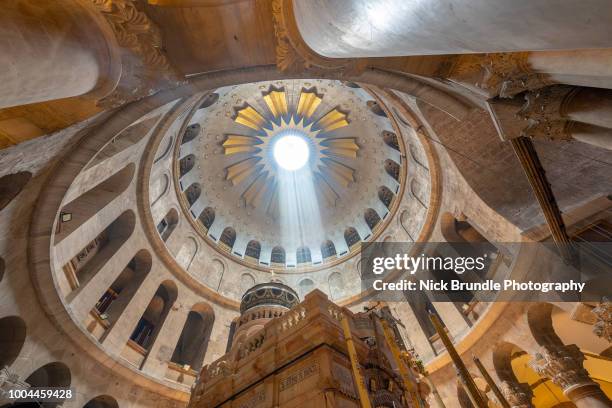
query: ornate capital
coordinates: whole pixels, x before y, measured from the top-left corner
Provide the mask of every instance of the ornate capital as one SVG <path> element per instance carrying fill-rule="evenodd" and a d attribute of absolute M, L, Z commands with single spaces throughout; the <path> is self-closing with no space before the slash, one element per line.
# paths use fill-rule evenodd
<path fill-rule="evenodd" d="M 288 0 L 272 0 L 272 8 L 274 28 L 277 45 L 276 46 L 276 63 L 279 70 L 289 72 L 302 72 L 306 71 L 323 72 L 337 71 L 341 73 L 357 74 L 365 69 L 365 59 L 360 59 L 326 58 L 314 52 L 303 40 L 300 34 L 294 19 L 292 1 Z"/>
<path fill-rule="evenodd" d="M 518 383 L 507 381 L 503 381 L 501 385 L 501 390 L 505 398 L 508 402 L 512 408 L 531 408 L 533 407 L 532 403 L 533 393 L 531 389 L 528 384 L 524 383 Z"/>
<path fill-rule="evenodd" d="M 591 311 L 597 316 L 597 322 L 594 324 L 593 329 L 594 334 L 612 343 L 612 302 L 605 298 L 598 306 Z"/>
<path fill-rule="evenodd" d="M 549 378 L 566 392 L 584 386 L 592 386 L 594 383 L 583 365 L 585 357 L 576 345 L 564 345 L 566 346 L 547 347 L 543 348 L 541 352 L 536 354 L 535 359 L 529 364 L 538 374 Z"/>
<path fill-rule="evenodd" d="M 135 0 L 91 0 L 94 8 L 104 16 L 114 34 L 121 53 L 121 74 L 117 85 L 111 93 L 97 102 L 99 106 L 111 108 L 152 95 L 162 90 L 177 86 L 183 83 L 179 75 L 175 72 L 162 49 L 162 35 L 159 29 L 144 12 L 138 10 L 135 5 Z"/>
<path fill-rule="evenodd" d="M 536 73 L 531 70 L 528 63 L 529 52 L 518 52 L 516 53 L 472 54 L 459 56 L 451 71 L 449 77 L 462 82 L 467 82 L 485 91 L 492 97 L 510 98 L 522 92 L 541 88 L 550 84 L 545 75 Z"/>

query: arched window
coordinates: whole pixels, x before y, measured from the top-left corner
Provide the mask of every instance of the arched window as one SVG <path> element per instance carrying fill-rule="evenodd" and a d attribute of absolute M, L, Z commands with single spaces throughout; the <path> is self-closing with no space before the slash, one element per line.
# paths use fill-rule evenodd
<path fill-rule="evenodd" d="M 203 225 L 207 232 L 211 227 L 215 219 L 215 213 L 214 209 L 210 207 L 206 207 L 202 212 L 198 218 Z"/>
<path fill-rule="evenodd" d="M 271 263 L 275 264 L 284 265 L 285 265 L 286 261 L 285 251 L 282 247 L 278 246 L 277 246 L 272 249 L 271 256 Z"/>
<path fill-rule="evenodd" d="M 377 212 L 373 209 L 372 208 L 368 208 L 364 213 L 364 217 L 365 221 L 369 228 L 373 231 L 376 226 L 380 223 L 381 219 Z"/>
<path fill-rule="evenodd" d="M 389 209 L 393 200 L 395 196 L 393 192 L 388 188 L 385 186 L 380 186 L 378 190 L 378 196 L 382 203 Z"/>
<path fill-rule="evenodd" d="M 311 252 L 309 248 L 304 246 L 303 247 L 299 247 L 296 252 L 297 265 L 298 264 L 311 263 L 312 261 Z"/>
<path fill-rule="evenodd" d="M 325 259 L 331 257 L 335 257 L 337 254 L 334 243 L 330 240 L 326 240 L 321 246 L 321 248 L 322 258 Z"/>
<path fill-rule="evenodd" d="M 179 163 L 179 167 L 180 177 L 184 176 L 185 175 L 194 167 L 195 163 L 195 156 L 192 154 L 190 154 L 180 159 Z"/>
<path fill-rule="evenodd" d="M 126 308 L 136 292 L 139 288 L 151 269 L 152 261 L 150 253 L 146 250 L 142 249 L 132 258 L 128 264 L 97 302 L 92 311 L 103 321 L 104 332 L 113 327 Z M 103 334 L 99 337 L 102 338 Z"/>
<path fill-rule="evenodd" d="M 18 356 L 25 342 L 26 336 L 26 324 L 19 316 L 9 316 L 0 319 L 0 367 L 11 366 Z"/>
<path fill-rule="evenodd" d="M 197 371 L 202 367 L 205 354 L 209 343 L 214 317 L 212 309 L 207 305 L 203 303 L 198 303 L 192 309 L 188 315 L 180 336 L 173 353 L 171 360 L 172 362 L 182 366 L 188 366 Z"/>
<path fill-rule="evenodd" d="M 69 300 L 78 293 L 98 273 L 123 245 L 133 233 L 135 225 L 135 215 L 131 210 L 127 210 L 116 219 L 93 240 L 85 245 L 78 253 L 63 266 L 64 274 L 72 291 L 69 296 Z"/>
<path fill-rule="evenodd" d="M 199 133 L 201 128 L 200 124 L 196 123 L 188 126 L 185 131 L 181 144 L 183 144 L 187 143 L 191 141 L 197 137 Z"/>
<path fill-rule="evenodd" d="M 202 109 L 207 108 L 211 106 L 218 101 L 219 97 L 219 94 L 215 92 L 206 95 L 202 101 L 202 102 L 199 107 L 199 109 Z"/>
<path fill-rule="evenodd" d="M 25 171 L 3 176 L 0 179 L 0 210 L 7 206 L 21 191 L 29 181 L 32 177 L 32 173 Z"/>
<path fill-rule="evenodd" d="M 164 322 L 177 296 L 177 286 L 171 281 L 165 280 L 158 288 L 131 335 L 130 340 L 146 350 L 152 345 Z"/>
<path fill-rule="evenodd" d="M 378 102 L 373 100 L 369 100 L 371 101 L 367 101 L 366 105 L 372 112 L 378 116 L 385 117 L 387 117 L 387 115 Z"/>
<path fill-rule="evenodd" d="M 400 165 L 394 161 L 390 159 L 386 159 L 384 163 L 385 171 L 392 177 L 397 181 L 399 181 L 400 175 Z"/>
<path fill-rule="evenodd" d="M 120 408 L 117 402 L 112 396 L 106 395 L 99 395 L 92 399 L 87 402 L 82 408 Z"/>
<path fill-rule="evenodd" d="M 344 238 L 349 249 L 352 249 L 353 246 L 360 242 L 361 239 L 356 229 L 352 227 L 350 227 L 345 230 L 344 234 Z"/>
<path fill-rule="evenodd" d="M 178 212 L 173 207 L 166 215 L 157 225 L 157 229 L 163 241 L 166 242 L 174 230 L 178 222 Z"/>
<path fill-rule="evenodd" d="M 185 196 L 190 206 L 192 206 L 197 200 L 200 197 L 201 193 L 201 187 L 199 183 L 192 183 L 184 192 Z"/>
<path fill-rule="evenodd" d="M 398 139 L 396 134 L 392 132 L 384 130 L 382 134 L 384 142 L 389 146 L 398 151 L 400 150 L 399 145 Z"/>
<path fill-rule="evenodd" d="M 225 249 L 229 251 L 233 248 L 236 238 L 236 234 L 235 230 L 231 227 L 226 227 L 223 231 L 222 233 L 219 241 L 221 245 Z"/>
<path fill-rule="evenodd" d="M 260 255 L 261 251 L 261 246 L 259 242 L 255 240 L 251 240 L 247 245 L 245 252 L 245 256 L 248 257 L 252 258 L 256 260 L 259 260 Z"/>
<path fill-rule="evenodd" d="M 348 87 L 356 89 L 361 88 L 357 83 L 348 81 L 344 81 L 343 84 Z"/>

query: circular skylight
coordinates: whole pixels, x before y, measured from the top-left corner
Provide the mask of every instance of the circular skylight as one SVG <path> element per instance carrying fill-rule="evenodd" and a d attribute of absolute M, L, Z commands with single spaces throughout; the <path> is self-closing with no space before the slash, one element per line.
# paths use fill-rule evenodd
<path fill-rule="evenodd" d="M 273 152 L 274 158 L 277 164 L 283 169 L 289 171 L 295 171 L 301 169 L 308 161 L 310 153 L 309 147 L 306 141 L 294 131 L 287 131 L 284 135 L 280 136 L 274 145 Z"/>

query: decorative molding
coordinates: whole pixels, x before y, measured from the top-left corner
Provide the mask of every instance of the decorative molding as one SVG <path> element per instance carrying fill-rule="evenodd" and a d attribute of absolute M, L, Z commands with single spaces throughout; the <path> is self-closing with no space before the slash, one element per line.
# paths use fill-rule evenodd
<path fill-rule="evenodd" d="M 351 59 L 335 58 L 327 58 L 320 55 L 315 52 L 303 41 L 296 24 L 294 17 L 293 5 L 291 0 L 272 0 L 272 15 L 276 40 L 276 63 L 279 70 L 283 72 L 302 72 L 307 71 L 311 72 L 328 73 L 335 71 L 341 75 L 357 75 L 363 71 L 367 64 L 366 59 L 360 58 Z"/>
<path fill-rule="evenodd" d="M 171 65 L 163 50 L 161 31 L 149 18 L 144 12 L 138 10 L 135 4 L 135 0 L 91 0 L 95 9 L 104 16 L 115 36 L 118 45 L 121 49 L 121 73 L 118 83 L 113 91 L 99 100 L 98 105 L 105 108 L 114 108 L 129 102 L 141 99 L 154 94 L 160 91 L 181 85 L 185 83 Z"/>
<path fill-rule="evenodd" d="M 459 56 L 448 74 L 448 78 L 461 82 L 467 82 L 487 92 L 490 97 L 510 98 L 527 90 L 535 90 L 551 84 L 546 75 L 534 72 L 530 67 L 528 62 L 529 52 L 519 52 L 517 53 L 471 54 Z"/>
<path fill-rule="evenodd" d="M 597 321 L 593 327 L 593 333 L 598 336 L 612 343 L 612 303 L 608 299 L 604 298 L 602 302 L 598 304 L 598 306 L 592 310 L 592 313 L 597 316 Z"/>

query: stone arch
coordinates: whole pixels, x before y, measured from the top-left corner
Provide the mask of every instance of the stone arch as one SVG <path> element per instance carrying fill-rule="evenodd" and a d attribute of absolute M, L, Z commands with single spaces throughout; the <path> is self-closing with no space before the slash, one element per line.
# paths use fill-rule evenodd
<path fill-rule="evenodd" d="M 187 271 L 188 271 L 192 264 L 197 254 L 199 246 L 197 241 L 194 237 L 189 236 L 185 240 L 175 257 L 180 266 Z"/>
<path fill-rule="evenodd" d="M 198 218 L 204 227 L 207 232 L 210 229 L 214 222 L 215 218 L 215 210 L 211 207 L 206 207 L 199 216 Z"/>
<path fill-rule="evenodd" d="M 219 94 L 215 92 L 211 92 L 206 95 L 203 99 L 198 109 L 202 109 L 207 108 L 211 106 L 218 101 L 219 97 Z"/>
<path fill-rule="evenodd" d="M 332 257 L 336 257 L 337 253 L 334 243 L 330 240 L 325 240 L 321 246 L 321 250 L 322 258 L 325 259 Z"/>
<path fill-rule="evenodd" d="M 249 241 L 246 247 L 245 253 L 245 257 L 247 257 L 251 258 L 255 260 L 259 260 L 261 252 L 261 246 L 260 242 L 255 240 L 250 240 L 252 241 Z"/>
<path fill-rule="evenodd" d="M 164 218 L 159 222 L 157 226 L 157 230 L 160 235 L 162 240 L 166 242 L 178 224 L 179 220 L 178 213 L 176 209 L 172 208 L 168 212 Z"/>
<path fill-rule="evenodd" d="M 6 207 L 22 190 L 32 177 L 32 173 L 26 171 L 22 171 L 0 177 L 0 211 Z"/>
<path fill-rule="evenodd" d="M 329 293 L 331 300 L 339 299 L 342 295 L 344 284 L 342 276 L 339 272 L 335 271 L 330 274 L 328 278 Z"/>
<path fill-rule="evenodd" d="M 189 206 L 193 206 L 193 205 L 201 195 L 201 185 L 198 183 L 192 183 L 184 192 L 186 199 L 189 204 Z"/>
<path fill-rule="evenodd" d="M 381 218 L 375 209 L 369 208 L 364 212 L 364 219 L 369 228 L 373 231 L 377 225 L 381 222 Z"/>
<path fill-rule="evenodd" d="M 272 249 L 271 254 L 271 263 L 281 265 L 285 265 L 286 261 L 286 257 L 284 248 L 280 246 L 276 246 Z"/>
<path fill-rule="evenodd" d="M 382 186 L 378 188 L 378 196 L 382 203 L 389 209 L 394 198 L 395 198 L 395 194 L 387 187 L 386 186 Z"/>
<path fill-rule="evenodd" d="M 82 408 L 119 408 L 119 405 L 115 398 L 109 395 L 98 395 L 87 402 Z"/>
<path fill-rule="evenodd" d="M 386 172 L 394 179 L 399 182 L 400 178 L 400 166 L 398 163 L 391 159 L 386 159 L 384 163 L 384 167 Z"/>
<path fill-rule="evenodd" d="M 92 240 L 84 246 L 80 251 L 63 266 L 63 272 L 70 286 L 71 291 L 67 299 L 70 300 L 84 288 L 90 281 L 115 255 L 119 250 L 132 235 L 135 227 L 135 213 L 131 210 L 126 210 Z"/>
<path fill-rule="evenodd" d="M 518 356 L 527 354 L 526 352 L 514 344 L 509 342 L 502 342 L 497 345 L 493 351 L 492 359 L 494 368 L 497 375 L 501 381 L 506 381 L 518 384 L 519 382 L 512 368 L 512 360 Z"/>
<path fill-rule="evenodd" d="M 155 164 L 166 158 L 172 149 L 174 138 L 172 137 L 168 134 L 165 138 L 165 143 L 166 143 L 162 149 L 158 149 L 158 153 L 155 157 L 153 163 Z M 164 142 L 163 140 L 162 143 Z"/>
<path fill-rule="evenodd" d="M 414 177 L 410 181 L 409 186 L 411 195 L 417 200 L 422 207 L 428 208 L 427 199 L 424 195 L 424 191 L 425 187 L 422 184 L 420 180 Z"/>
<path fill-rule="evenodd" d="M 563 346 L 563 343 L 555 331 L 553 326 L 552 315 L 553 305 L 549 303 L 536 303 L 527 309 L 527 320 L 532 335 L 536 342 L 541 346 Z"/>
<path fill-rule="evenodd" d="M 382 117 L 387 117 L 387 115 L 378 102 L 374 100 L 370 100 L 366 102 L 366 104 L 370 111 L 376 115 Z"/>
<path fill-rule="evenodd" d="M 244 273 L 241 275 L 240 282 L 240 295 L 244 294 L 249 289 L 255 286 L 256 282 L 255 278 L 249 273 Z"/>
<path fill-rule="evenodd" d="M 305 295 L 306 295 L 311 291 L 314 289 L 314 282 L 309 278 L 303 278 L 298 284 L 299 294 L 303 300 Z"/>
<path fill-rule="evenodd" d="M 152 258 L 150 253 L 145 249 L 141 249 L 134 256 L 119 275 L 100 298 L 94 307 L 94 312 L 100 316 L 104 316 L 107 327 L 104 333 L 108 333 L 115 324 L 126 309 L 129 303 L 148 275 L 151 269 L 152 263 Z M 103 334 L 100 338 L 104 338 Z"/>
<path fill-rule="evenodd" d="M 171 361 L 182 366 L 188 365 L 197 372 L 202 366 L 208 347 L 215 317 L 213 309 L 207 303 L 201 302 L 194 305 L 189 312 L 178 341 L 171 357 Z"/>
<path fill-rule="evenodd" d="M 90 168 L 109 159 L 121 152 L 139 143 L 144 137 L 148 135 L 150 131 L 158 121 L 160 115 L 155 116 L 136 123 L 126 128 L 108 142 L 105 145 L 93 158 L 86 168 Z"/>
<path fill-rule="evenodd" d="M 195 165 L 195 156 L 194 154 L 190 154 L 180 159 L 179 164 L 179 177 L 182 177 L 192 170 Z"/>
<path fill-rule="evenodd" d="M 0 318 L 0 367 L 11 366 L 18 356 L 25 342 L 27 329 L 24 320 L 17 316 L 9 316 L 7 317 Z"/>
<path fill-rule="evenodd" d="M 130 163 L 106 179 L 62 207 L 60 211 L 60 217 L 58 231 L 55 235 L 54 243 L 56 245 L 76 230 L 105 207 L 120 196 L 128 187 L 131 183 L 135 172 L 135 167 L 134 163 Z M 64 221 L 67 215 L 71 216 L 69 221 Z"/>
<path fill-rule="evenodd" d="M 170 280 L 165 280 L 159 286 L 137 324 L 129 339 L 134 342 L 147 351 L 153 345 L 167 317 L 172 306 L 177 299 L 178 291 L 176 284 Z"/>
<path fill-rule="evenodd" d="M 193 140 L 199 135 L 201 128 L 200 124 L 196 123 L 190 125 L 186 128 L 182 139 L 181 144 L 184 144 L 189 142 Z"/>
<path fill-rule="evenodd" d="M 401 213 L 399 218 L 400 224 L 402 228 L 411 240 L 414 241 L 414 239 L 409 229 L 409 221 L 410 213 L 408 209 L 404 209 Z"/>
<path fill-rule="evenodd" d="M 28 376 L 24 381 L 32 387 L 48 388 L 51 387 L 59 387 L 66 388 L 71 386 L 71 372 L 67 365 L 61 362 L 51 362 L 37 369 Z M 44 403 L 36 402 L 46 408 L 53 408 L 59 405 L 59 403 Z"/>
<path fill-rule="evenodd" d="M 152 187 L 152 192 L 155 198 L 151 202 L 151 206 L 155 205 L 169 190 L 170 180 L 169 176 L 167 174 L 163 174 L 156 179 L 154 184 Z"/>
<path fill-rule="evenodd" d="M 214 258 L 209 264 L 206 269 L 204 281 L 207 285 L 216 290 L 220 287 L 221 282 L 226 268 L 224 263 L 220 259 Z"/>
<path fill-rule="evenodd" d="M 299 247 L 296 251 L 296 256 L 297 264 L 301 264 L 310 263 L 312 262 L 312 258 L 310 249 L 306 246 L 301 246 L 303 247 Z"/>

